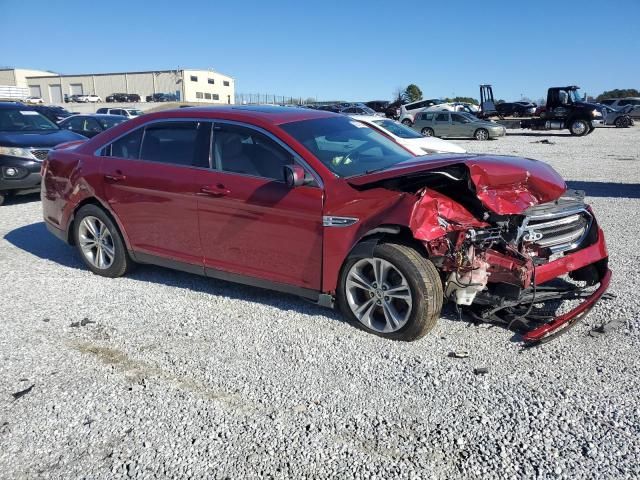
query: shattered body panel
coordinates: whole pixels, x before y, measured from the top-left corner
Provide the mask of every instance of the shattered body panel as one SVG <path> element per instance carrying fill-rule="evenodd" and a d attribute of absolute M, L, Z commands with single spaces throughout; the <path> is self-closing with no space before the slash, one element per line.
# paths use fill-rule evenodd
<path fill-rule="evenodd" d="M 475 318 L 518 326 L 526 341 L 539 342 L 582 317 L 606 290 L 610 276 L 606 263 L 608 256 L 603 234 L 597 225 L 590 207 L 584 204 L 581 192 L 568 192 L 564 180 L 548 165 L 539 161 L 515 157 L 466 155 L 429 158 L 429 162 L 419 161 L 399 165 L 395 168 L 346 179 L 359 196 L 386 200 L 357 228 L 355 236 L 343 244 L 351 246 L 371 232 L 381 225 L 407 226 L 413 238 L 422 244 L 426 253 L 442 274 L 446 296 L 460 306 L 471 309 Z M 562 300 L 570 298 L 586 298 L 582 307 L 560 316 L 543 316 L 533 309 L 534 301 Z M 338 206 L 331 214 L 359 217 L 360 204 L 351 191 L 351 202 Z M 552 287 L 547 283 L 568 274 L 573 278 L 586 283 L 586 287 L 574 286 Z M 585 288 L 598 283 L 602 284 L 595 293 L 587 296 Z M 331 208 L 333 199 L 327 197 L 327 206 Z M 339 252 L 336 258 L 341 258 L 347 252 Z M 324 273 L 331 274 L 330 266 Z"/>

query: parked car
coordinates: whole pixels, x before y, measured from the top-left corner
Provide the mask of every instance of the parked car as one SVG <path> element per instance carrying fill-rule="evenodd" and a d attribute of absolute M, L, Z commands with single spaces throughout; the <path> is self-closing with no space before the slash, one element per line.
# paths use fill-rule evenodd
<path fill-rule="evenodd" d="M 503 126 L 491 121 L 481 120 L 467 113 L 461 112 L 422 112 L 417 115 L 413 127 L 415 130 L 426 136 L 431 136 L 451 138 L 474 138 L 477 140 L 486 140 L 503 136 L 506 134 L 506 130 Z"/>
<path fill-rule="evenodd" d="M 106 97 L 106 102 L 111 103 L 117 102 L 121 103 L 132 102 L 140 102 L 141 100 L 140 96 L 137 94 L 118 93 L 114 93 Z"/>
<path fill-rule="evenodd" d="M 349 115 L 365 115 L 378 116 L 382 116 L 382 115 L 370 108 L 365 106 L 349 106 L 351 107 L 342 108 L 338 113 Z"/>
<path fill-rule="evenodd" d="M 140 116 L 144 114 L 141 110 L 134 108 L 112 108 L 102 107 L 97 109 L 96 113 L 101 114 L 105 114 L 123 116 L 127 118 L 134 118 Z"/>
<path fill-rule="evenodd" d="M 628 105 L 619 109 L 613 108 L 607 105 L 602 105 L 604 113 L 604 124 L 610 126 L 614 126 L 618 128 L 625 128 L 634 125 L 634 121 L 630 114 L 633 109 L 633 105 Z"/>
<path fill-rule="evenodd" d="M 427 154 L 444 153 L 466 153 L 466 150 L 455 144 L 432 136 L 428 137 L 422 135 L 411 128 L 403 124 L 392 119 L 384 118 L 377 116 L 366 116 L 356 115 L 351 117 L 361 122 L 372 128 L 377 130 L 390 137 L 397 143 L 403 146 L 415 155 L 419 156 Z"/>
<path fill-rule="evenodd" d="M 629 115 L 634 118 L 640 118 L 640 97 L 624 97 L 626 98 L 610 99 L 606 99 L 601 101 L 600 103 L 608 106 L 615 109 L 619 109 L 623 107 L 631 106 L 631 110 L 629 111 Z"/>
<path fill-rule="evenodd" d="M 505 116 L 517 117 L 532 116 L 534 115 L 536 109 L 536 105 L 530 103 L 518 102 L 505 102 L 503 103 L 499 103 L 495 105 L 496 109 L 500 115 Z"/>
<path fill-rule="evenodd" d="M 146 97 L 146 101 L 149 102 L 171 102 L 178 101 L 178 99 L 177 95 L 169 93 L 156 93 L 154 94 Z"/>
<path fill-rule="evenodd" d="M 36 96 L 30 96 L 25 98 L 24 102 L 28 104 L 44 104 L 44 100 L 40 97 Z"/>
<path fill-rule="evenodd" d="M 62 107 L 53 105 L 49 106 L 41 105 L 36 105 L 31 107 L 46 117 L 50 120 L 56 123 L 72 115 L 72 113 Z"/>
<path fill-rule="evenodd" d="M 91 138 L 100 133 L 108 129 L 128 120 L 128 117 L 120 115 L 100 114 L 83 114 L 79 115 L 74 115 L 63 120 L 59 124 L 59 128 L 69 130 L 86 137 Z"/>
<path fill-rule="evenodd" d="M 67 103 L 72 103 L 79 102 L 79 97 L 82 95 L 74 94 L 72 95 L 64 94 L 64 102 Z"/>
<path fill-rule="evenodd" d="M 384 113 L 385 113 L 386 117 L 391 119 L 398 120 L 401 114 L 401 107 L 403 104 L 401 100 L 397 100 L 389 104 Z"/>
<path fill-rule="evenodd" d="M 77 102 L 86 103 L 101 103 L 102 101 L 101 97 L 97 96 L 99 95 L 89 94 L 83 95 L 79 95 L 75 98 Z"/>
<path fill-rule="evenodd" d="M 338 106 L 334 105 L 322 105 L 317 107 L 317 110 L 327 111 L 335 113 L 339 113 L 342 108 Z"/>
<path fill-rule="evenodd" d="M 373 101 L 370 101 L 365 103 L 366 106 L 379 113 L 386 114 L 386 112 L 390 104 L 390 102 L 388 101 L 377 100 Z"/>
<path fill-rule="evenodd" d="M 404 124 L 410 126 L 413 124 L 415 114 L 420 111 L 431 106 L 446 103 L 440 99 L 429 99 L 427 100 L 422 100 L 405 104 L 400 107 L 400 112 L 399 121 Z"/>
<path fill-rule="evenodd" d="M 604 236 L 592 212 L 578 192 L 568 191 L 564 180 L 546 163 L 518 157 L 470 155 L 416 157 L 381 133 L 345 116 L 315 110 L 235 106 L 215 108 L 192 108 L 153 113 L 115 127 L 77 146 L 53 150 L 43 165 L 42 204 L 46 227 L 57 237 L 76 246 L 79 256 L 91 272 L 106 277 L 123 276 L 135 262 L 157 264 L 205 275 L 297 294 L 325 306 L 339 306 L 348 320 L 366 331 L 395 340 L 415 340 L 435 327 L 444 300 L 521 332 L 525 341 L 534 343 L 552 338 L 583 316 L 605 292 L 611 279 Z M 540 306 L 567 298 L 579 299 L 581 303 L 557 317 L 542 316 Z M 563 285 L 548 283 L 562 275 Z M 584 288 L 600 284 L 593 292 Z"/>
<path fill-rule="evenodd" d="M 50 150 L 57 144 L 85 138 L 74 133 L 62 130 L 54 123 L 34 109 L 20 103 L 8 102 L 0 102 L 0 206 L 8 195 L 19 193 L 25 193 L 38 191 L 41 179 L 40 174 L 41 165 Z"/>

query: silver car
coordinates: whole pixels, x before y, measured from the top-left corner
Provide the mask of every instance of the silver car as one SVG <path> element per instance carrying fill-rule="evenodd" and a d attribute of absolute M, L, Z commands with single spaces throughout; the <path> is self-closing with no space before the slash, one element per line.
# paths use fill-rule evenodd
<path fill-rule="evenodd" d="M 462 112 L 458 112 L 438 111 L 440 112 L 421 112 L 416 114 L 414 123 L 412 127 L 423 135 L 428 136 L 466 138 L 474 138 L 478 140 L 486 140 L 503 136 L 506 134 L 506 130 L 503 126 L 496 123 L 479 119 L 468 113 Z"/>

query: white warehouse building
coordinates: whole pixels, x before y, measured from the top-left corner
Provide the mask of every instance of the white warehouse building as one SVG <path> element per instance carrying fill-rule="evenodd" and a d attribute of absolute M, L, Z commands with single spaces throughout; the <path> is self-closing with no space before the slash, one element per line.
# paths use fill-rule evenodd
<path fill-rule="evenodd" d="M 235 87 L 233 78 L 211 70 L 180 69 L 172 70 L 64 75 L 52 72 L 22 69 L 0 69 L 0 85 L 14 87 L 27 92 L 29 96 L 41 97 L 47 103 L 63 103 L 65 96 L 89 94 L 99 95 L 104 102 L 108 96 L 115 93 L 138 94 L 142 101 L 156 94 L 171 94 L 176 96 L 179 101 L 230 104 L 234 103 Z"/>

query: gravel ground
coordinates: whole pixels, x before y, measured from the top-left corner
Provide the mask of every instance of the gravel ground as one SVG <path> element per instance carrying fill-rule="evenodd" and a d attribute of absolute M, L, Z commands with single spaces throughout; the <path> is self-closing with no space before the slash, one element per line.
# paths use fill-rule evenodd
<path fill-rule="evenodd" d="M 0 478 L 325 478 L 556 478 L 579 479 L 638 478 L 640 474 L 639 286 L 640 188 L 640 127 L 623 130 L 601 128 L 586 138 L 519 132 L 491 142 L 460 141 L 468 150 L 523 155 L 548 161 L 576 187 L 585 189 L 608 238 L 614 275 L 611 290 L 618 298 L 599 303 L 585 321 L 558 339 L 537 349 L 523 350 L 506 329 L 470 325 L 446 314 L 432 333 L 416 343 L 393 343 L 359 331 L 343 322 L 338 314 L 293 297 L 153 267 L 141 267 L 125 279 L 109 280 L 88 273 L 73 250 L 46 233 L 37 198 L 24 197 L 0 209 L 0 296 L 3 300 L 0 375 Z M 596 337 L 589 335 L 591 327 L 611 321 L 609 332 Z M 468 359 L 448 358 L 449 351 L 469 350 Z M 474 375 L 477 367 L 488 367 L 487 375 Z"/>

